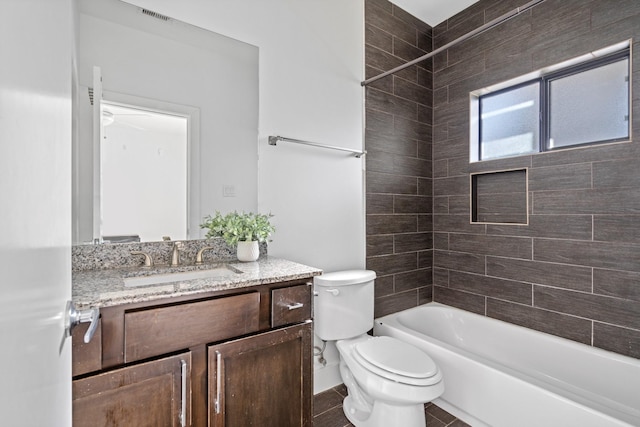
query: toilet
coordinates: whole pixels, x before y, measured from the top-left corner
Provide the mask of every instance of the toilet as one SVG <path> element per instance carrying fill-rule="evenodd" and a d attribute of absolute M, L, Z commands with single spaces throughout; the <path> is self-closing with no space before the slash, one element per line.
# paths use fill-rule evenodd
<path fill-rule="evenodd" d="M 344 414 L 355 427 L 424 427 L 426 423 L 424 411 L 424 404 L 440 396 L 444 391 L 444 383 L 441 372 L 431 358 L 417 347 L 391 337 L 374 337 L 367 334 L 373 327 L 374 315 L 374 288 L 375 272 L 367 270 L 350 270 L 324 274 L 314 278 L 315 305 L 314 310 L 315 334 L 324 341 L 335 341 L 340 355 L 340 375 L 349 392 L 343 403 Z"/>

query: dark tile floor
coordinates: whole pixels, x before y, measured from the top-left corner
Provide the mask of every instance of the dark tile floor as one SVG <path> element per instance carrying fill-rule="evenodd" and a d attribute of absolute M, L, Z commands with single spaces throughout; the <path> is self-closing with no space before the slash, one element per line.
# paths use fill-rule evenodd
<path fill-rule="evenodd" d="M 314 427 L 354 427 L 344 415 L 342 407 L 342 401 L 347 392 L 344 384 L 323 392 L 314 396 Z M 428 427 L 470 427 L 470 426 L 432 403 L 427 403 L 425 406 L 426 418 Z M 401 426 L 388 426 L 391 427 L 403 427 Z"/>

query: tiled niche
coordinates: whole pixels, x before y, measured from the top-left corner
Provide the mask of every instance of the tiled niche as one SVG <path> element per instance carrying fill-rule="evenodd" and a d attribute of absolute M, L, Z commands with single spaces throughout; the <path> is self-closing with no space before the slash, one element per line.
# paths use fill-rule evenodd
<path fill-rule="evenodd" d="M 528 201 L 527 168 L 511 170 L 476 173 L 470 174 L 470 219 L 472 223 L 528 225 Z"/>

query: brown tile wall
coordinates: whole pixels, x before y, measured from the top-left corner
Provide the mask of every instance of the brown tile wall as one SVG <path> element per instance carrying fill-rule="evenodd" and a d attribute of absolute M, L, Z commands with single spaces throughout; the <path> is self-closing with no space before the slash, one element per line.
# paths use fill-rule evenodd
<path fill-rule="evenodd" d="M 469 164 L 469 92 L 628 39 L 640 40 L 640 0 L 547 0 L 536 7 L 494 29 L 436 56 L 433 62 L 433 210 L 403 216 L 392 210 L 394 192 L 419 195 L 420 180 L 429 181 L 429 177 L 405 176 L 377 177 L 390 191 L 368 190 L 370 217 L 387 215 L 395 234 L 384 234 L 380 217 L 371 225 L 371 238 L 390 240 L 380 257 L 371 255 L 370 263 L 389 276 L 387 294 L 396 299 L 398 271 L 415 261 L 415 252 L 391 253 L 399 234 L 416 230 L 419 217 L 433 215 L 433 297 L 436 301 L 634 357 L 640 358 L 640 135 L 640 41 L 633 44 L 633 141 Z M 529 167 L 529 226 L 469 224 L 469 173 Z M 523 4 L 524 0 L 483 0 L 432 29 L 434 49 Z M 369 124 L 378 137 L 386 133 L 379 127 L 383 118 L 389 123 L 415 109 L 403 96 L 401 102 L 385 101 L 386 111 L 374 111 L 381 118 Z M 389 173 L 372 167 L 370 174 Z M 386 88 L 384 96 L 394 99 Z"/>
<path fill-rule="evenodd" d="M 367 267 L 377 272 L 375 316 L 380 316 L 432 301 L 432 254 L 433 250 L 432 217 L 432 80 L 431 60 L 403 71 L 394 76 L 379 80 L 365 89 L 366 123 L 365 136 L 366 140 Z M 385 0 L 365 0 L 365 61 L 367 79 L 430 52 L 432 44 L 432 28 Z"/>

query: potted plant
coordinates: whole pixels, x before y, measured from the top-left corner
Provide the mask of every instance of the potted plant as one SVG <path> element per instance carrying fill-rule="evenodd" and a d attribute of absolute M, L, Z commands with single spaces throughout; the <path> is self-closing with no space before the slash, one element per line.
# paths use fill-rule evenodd
<path fill-rule="evenodd" d="M 237 256 L 240 261 L 254 261 L 258 259 L 259 255 L 259 243 L 263 243 L 267 241 L 271 233 L 275 231 L 275 227 L 270 222 L 271 214 L 245 213 L 239 213 L 236 211 L 223 215 L 217 210 L 214 215 L 210 215 L 204 218 L 204 222 L 199 226 L 203 229 L 207 229 L 206 238 L 217 237 L 222 237 L 228 245 L 232 247 L 237 246 Z"/>

